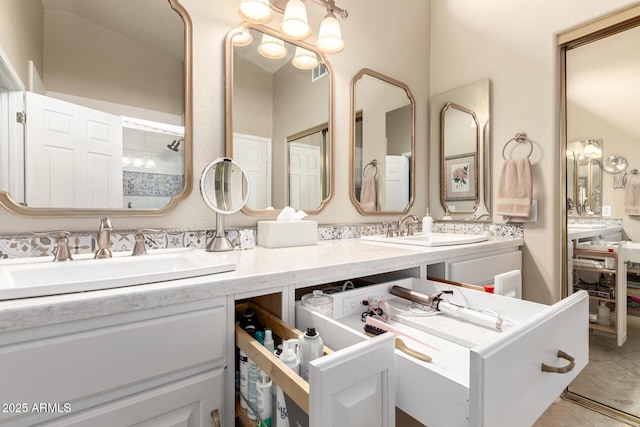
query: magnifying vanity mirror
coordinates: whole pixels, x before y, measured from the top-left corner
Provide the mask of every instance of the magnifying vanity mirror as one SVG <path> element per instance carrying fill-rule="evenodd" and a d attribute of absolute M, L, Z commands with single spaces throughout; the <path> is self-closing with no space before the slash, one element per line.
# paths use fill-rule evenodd
<path fill-rule="evenodd" d="M 626 158 L 619 155 L 610 155 L 604 159 L 602 164 L 604 171 L 609 173 L 614 174 L 622 173 L 626 171 L 628 167 L 628 162 Z"/>
<path fill-rule="evenodd" d="M 203 171 L 200 182 L 200 190 L 205 203 L 216 212 L 216 234 L 207 246 L 207 251 L 228 251 L 233 250 L 233 245 L 226 236 L 224 228 L 224 215 L 236 213 L 245 206 L 249 197 L 249 180 L 246 172 L 237 162 L 229 158 L 219 158 L 208 164 Z"/>
<path fill-rule="evenodd" d="M 431 215 L 438 220 L 448 212 L 455 219 L 480 220 L 491 221 L 491 177 L 490 102 L 490 80 L 486 78 L 431 97 L 431 141 L 439 141 L 439 145 L 432 142 L 430 150 L 430 180 L 440 183 L 440 191 L 431 193 L 430 197 Z"/>
<path fill-rule="evenodd" d="M 351 91 L 351 151 L 350 194 L 352 202 L 360 213 L 364 215 L 399 213 L 408 211 L 414 200 L 415 174 L 415 101 L 407 85 L 389 77 L 369 69 L 363 69 L 352 78 Z"/>
<path fill-rule="evenodd" d="M 0 204 L 14 213 L 33 216 L 142 215 L 160 215 L 174 208 L 192 190 L 191 31 L 190 18 L 178 0 L 80 0 L 9 0 L 4 2 L 0 26 L 0 120 L 3 131 L 0 140 Z"/>
<path fill-rule="evenodd" d="M 333 76 L 326 58 L 312 46 L 300 41 L 294 41 L 266 27 L 248 26 L 231 30 L 226 39 L 226 65 L 227 71 L 226 94 L 226 155 L 239 163 L 247 172 L 251 186 L 251 195 L 243 211 L 248 214 L 274 214 L 286 206 L 312 214 L 320 212 L 332 197 L 333 91 Z M 269 45 L 282 53 L 267 52 Z"/>

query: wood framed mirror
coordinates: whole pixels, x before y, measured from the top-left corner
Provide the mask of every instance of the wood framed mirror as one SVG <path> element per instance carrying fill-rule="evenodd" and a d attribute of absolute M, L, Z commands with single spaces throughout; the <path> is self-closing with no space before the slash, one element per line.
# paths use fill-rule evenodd
<path fill-rule="evenodd" d="M 351 150 L 350 193 L 351 201 L 359 212 L 364 215 L 381 215 L 407 212 L 413 203 L 415 187 L 415 101 L 408 85 L 370 69 L 363 69 L 353 77 L 351 84 Z"/>
<path fill-rule="evenodd" d="M 29 216 L 156 216 L 166 214 L 191 193 L 193 185 L 192 132 L 192 29 L 190 16 L 178 0 L 107 1 L 91 0 L 63 2 L 53 0 L 35 1 L 11 0 L 5 3 L 2 19 L 20 23 L 24 33 L 4 35 L 0 58 L 4 91 L 0 95 L 1 120 L 8 130 L 0 138 L 0 205 L 14 213 Z M 8 31 L 15 26 L 0 25 Z"/>

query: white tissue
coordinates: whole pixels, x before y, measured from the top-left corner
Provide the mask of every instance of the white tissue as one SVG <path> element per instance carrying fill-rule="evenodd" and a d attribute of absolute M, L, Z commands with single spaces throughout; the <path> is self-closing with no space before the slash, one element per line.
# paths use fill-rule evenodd
<path fill-rule="evenodd" d="M 277 217 L 277 221 L 299 221 L 308 215 L 304 211 L 300 210 L 296 212 L 292 207 L 285 207 Z"/>

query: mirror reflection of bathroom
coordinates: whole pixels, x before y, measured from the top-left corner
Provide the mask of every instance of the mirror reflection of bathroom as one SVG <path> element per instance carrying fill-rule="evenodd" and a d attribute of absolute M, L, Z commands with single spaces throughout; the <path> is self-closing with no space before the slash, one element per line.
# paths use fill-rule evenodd
<path fill-rule="evenodd" d="M 599 139 L 590 139 L 588 140 L 569 142 L 567 146 L 567 177 L 573 180 L 567 184 L 567 207 L 569 216 L 601 216 L 601 211 L 603 194 L 602 175 L 602 163 L 603 141 Z M 568 175 L 570 170 L 573 175 Z"/>
<path fill-rule="evenodd" d="M 640 217 L 630 213 L 628 194 L 634 171 L 640 164 L 640 129 L 636 115 L 640 108 L 640 27 L 635 25 L 591 40 L 566 46 L 564 52 L 566 71 L 566 131 L 567 275 L 567 293 L 586 288 L 590 294 L 589 364 L 568 387 L 566 394 L 569 399 L 615 416 L 621 420 L 640 420 L 640 376 L 637 369 L 640 361 L 640 264 L 617 263 L 619 242 L 623 240 L 640 241 Z"/>
<path fill-rule="evenodd" d="M 184 41 L 185 23 L 168 2 L 132 2 L 125 0 L 85 0 L 72 7 L 65 2 L 45 0 L 25 6 L 24 0 L 8 0 L 2 13 L 17 14 L 23 8 L 38 8 L 43 17 L 41 28 L 31 27 L 29 41 L 3 40 L 0 50 L 20 52 L 17 63 L 10 63 L 7 55 L 0 56 L 0 69 L 17 71 L 0 75 L 0 95 L 11 99 L 0 120 L 13 126 L 1 143 L 0 150 L 14 153 L 13 157 L 0 158 L 0 190 L 8 192 L 15 202 L 30 208 L 155 209 L 163 208 L 185 188 L 184 142 L 178 151 L 170 151 L 166 146 L 185 138 Z M 28 118 L 21 123 L 10 120 L 17 112 Z M 20 15 L 8 18 L 6 22 L 23 22 Z M 33 43 L 39 33 L 43 44 Z M 152 27 L 141 22 L 155 22 Z M 43 174 L 54 178 L 42 179 Z"/>
<path fill-rule="evenodd" d="M 207 246 L 207 251 L 215 252 L 222 251 L 229 251 L 233 249 L 233 245 L 227 237 L 224 228 L 224 216 L 236 213 L 244 207 L 249 197 L 250 191 L 248 175 L 239 163 L 229 158 L 222 157 L 213 161 L 204 168 L 200 181 L 200 190 L 205 203 L 216 212 L 216 233 Z"/>

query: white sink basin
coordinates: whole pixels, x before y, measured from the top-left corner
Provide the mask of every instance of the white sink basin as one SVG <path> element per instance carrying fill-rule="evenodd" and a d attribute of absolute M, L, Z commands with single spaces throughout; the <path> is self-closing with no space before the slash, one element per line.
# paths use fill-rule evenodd
<path fill-rule="evenodd" d="M 607 227 L 607 225 L 605 224 L 591 223 L 569 223 L 568 225 L 567 223 L 567 228 L 580 229 L 602 229 Z"/>
<path fill-rule="evenodd" d="M 52 262 L 50 256 L 44 259 L 34 258 L 25 261 L 19 260 L 15 263 L 0 264 L 0 300 L 22 298 L 106 289 L 201 276 L 235 270 L 236 265 L 220 255 L 202 250 L 190 249 L 191 250 L 151 251 L 145 256 L 122 256 L 114 254 L 114 258 L 98 259 L 88 258 L 62 262 Z"/>
<path fill-rule="evenodd" d="M 418 233 L 412 236 L 384 237 L 386 236 L 362 236 L 361 240 L 389 243 L 395 243 L 420 246 L 441 246 L 467 244 L 485 241 L 489 239 L 489 236 L 460 234 L 434 233 L 426 234 Z"/>

